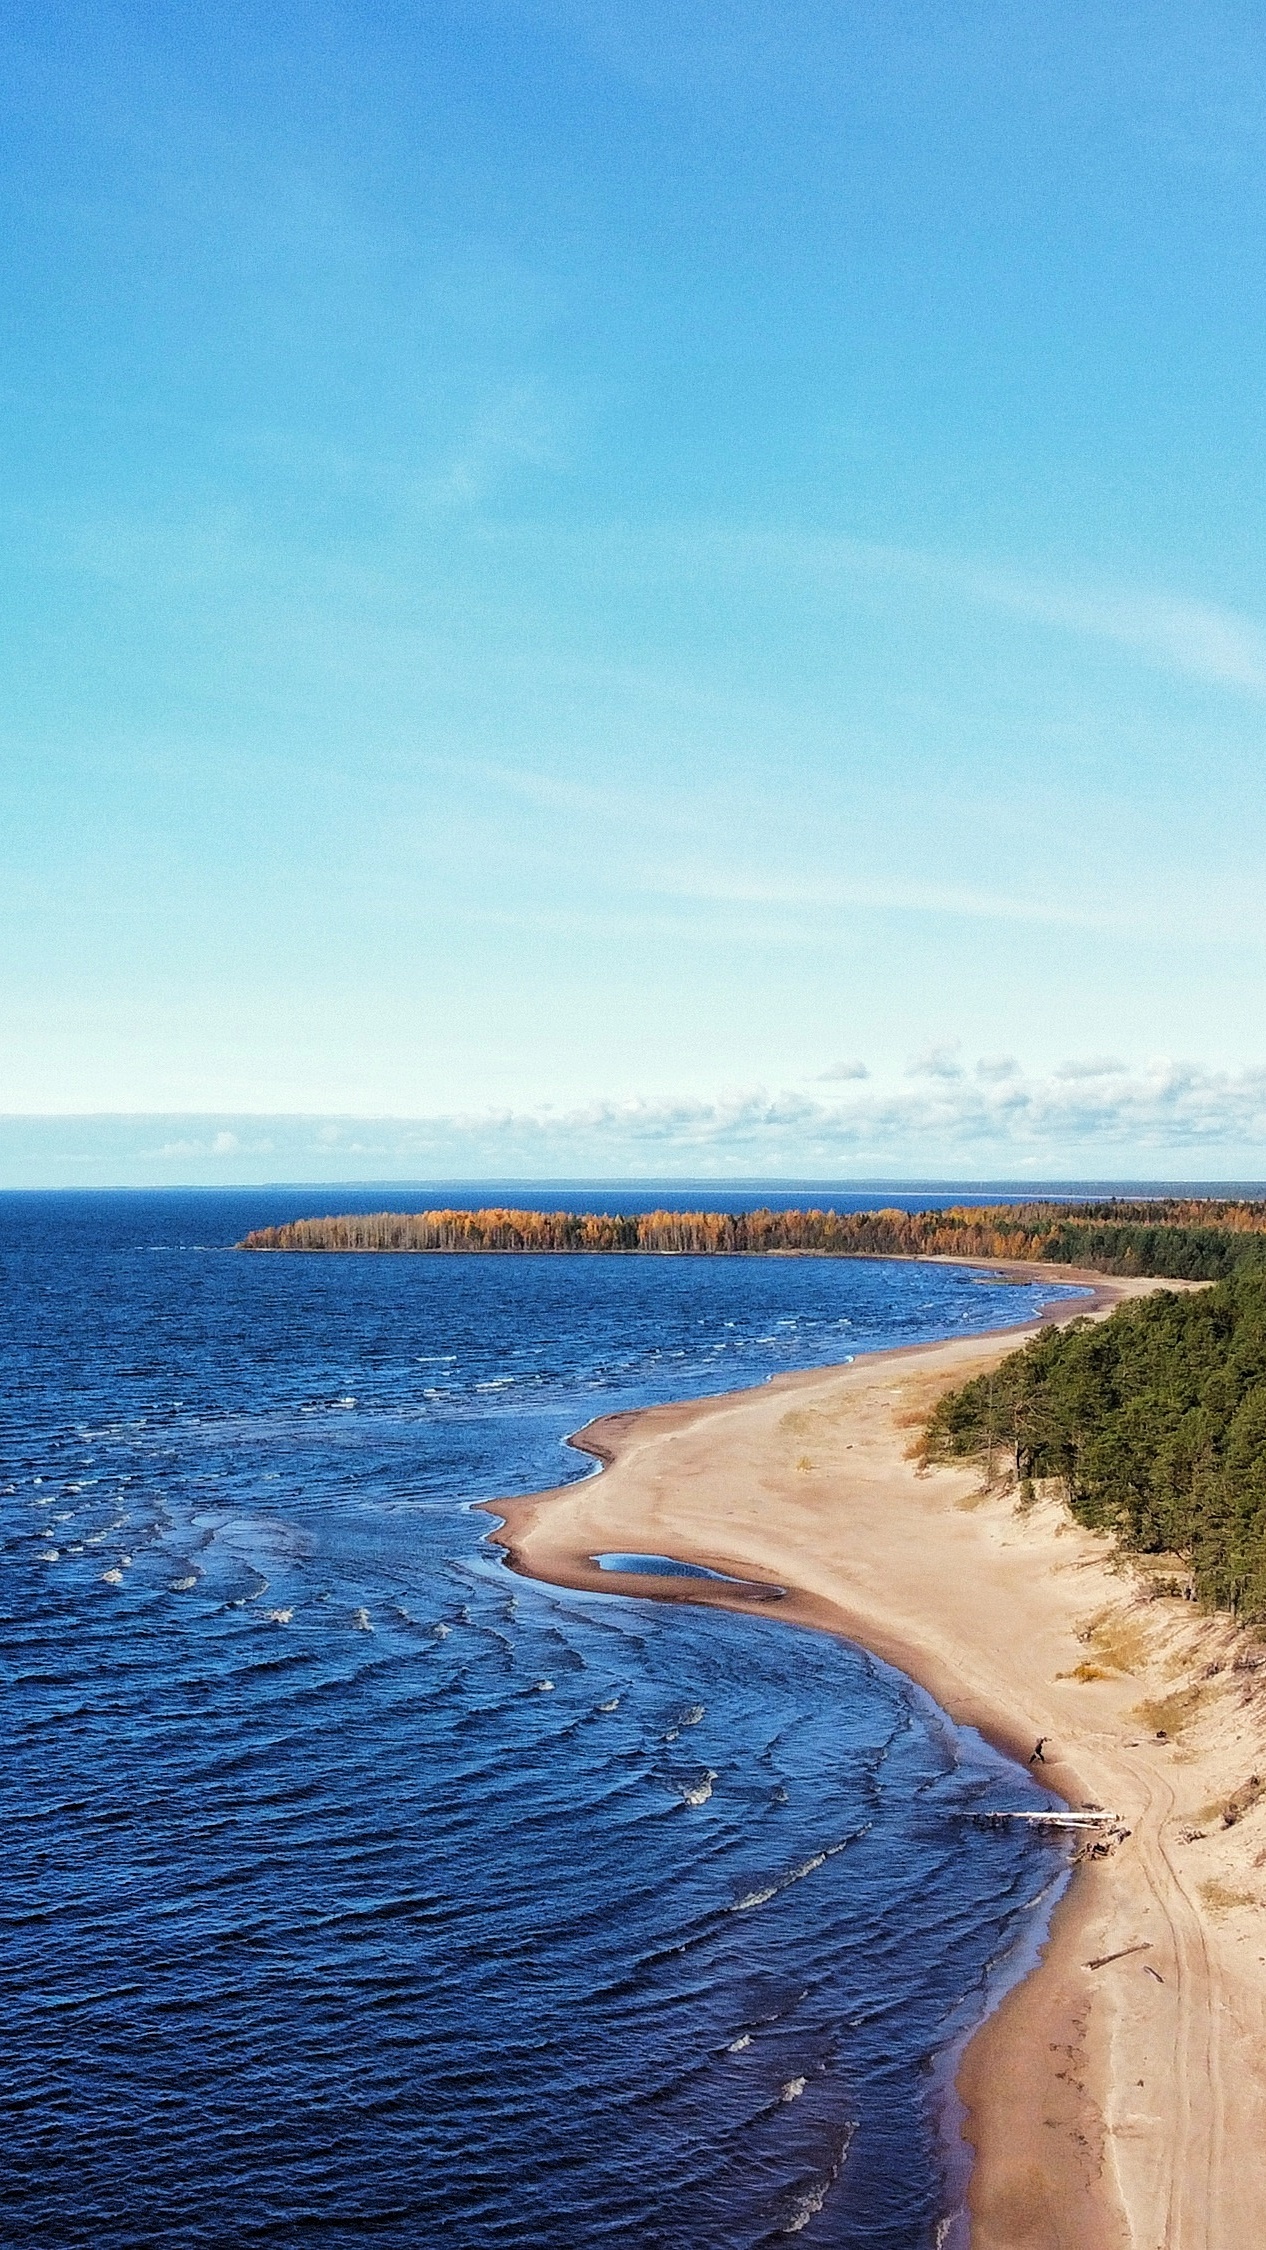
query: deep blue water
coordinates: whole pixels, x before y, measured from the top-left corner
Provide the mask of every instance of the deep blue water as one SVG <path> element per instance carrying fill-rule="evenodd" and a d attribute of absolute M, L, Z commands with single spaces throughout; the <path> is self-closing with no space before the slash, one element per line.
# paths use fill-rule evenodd
<path fill-rule="evenodd" d="M 777 1369 L 1022 1318 L 1040 1294 L 942 1267 L 809 1260 L 250 1258 L 227 1248 L 247 1227 L 327 1205 L 305 1192 L 0 1197 L 4 1724 L 3 2241 L 20 2246 L 453 2245 L 455 2250 L 741 2250 L 782 2239 L 893 2250 L 933 2244 L 962 2184 L 947 2172 L 936 2063 L 1034 1932 L 1062 1862 L 1050 1845 L 972 1823 L 973 1808 L 1045 1802 L 1033 1784 L 894 1673 L 847 1646 L 778 1621 L 535 1587 L 504 1570 L 470 1501 L 589 1473 L 565 1433 L 609 1407 L 758 1382 Z"/>

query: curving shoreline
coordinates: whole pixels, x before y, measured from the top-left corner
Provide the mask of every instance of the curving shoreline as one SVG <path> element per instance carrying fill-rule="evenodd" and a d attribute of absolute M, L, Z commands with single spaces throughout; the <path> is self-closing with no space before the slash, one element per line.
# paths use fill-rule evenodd
<path fill-rule="evenodd" d="M 973 2158 L 969 2195 L 972 2250 L 1237 2250 L 1266 2231 L 1266 1875 L 1266 1799 L 1228 1827 L 1202 1819 L 1266 1765 L 1266 1716 L 1243 1636 L 1176 1599 L 1150 1599 L 1139 1576 L 1050 1499 L 1019 1516 L 1010 1495 L 979 1496 L 975 1472 L 957 1467 L 919 1473 L 906 1455 L 915 1429 L 940 1391 L 994 1365 L 1038 1324 L 867 1356 L 843 1367 L 782 1374 L 756 1390 L 608 1416 L 570 1441 L 605 1463 L 602 1476 L 489 1508 L 503 1527 L 489 1536 L 523 1574 L 579 1589 L 768 1614 L 766 1603 L 720 1581 L 602 1572 L 592 1558 L 602 1551 L 660 1553 L 784 1589 L 780 1617 L 850 1638 L 914 1677 L 952 1715 L 1024 1761 L 1038 1736 L 1048 1737 L 1045 1781 L 1072 1804 L 1093 1801 L 1121 1814 L 1131 1836 L 1108 1857 L 1081 1865 L 1056 1911 L 1041 1961 L 969 2040 L 957 2076 Z M 1165 1285 L 1060 1271 L 1095 1294 L 1046 1307 L 1043 1319 L 1066 1320 Z M 1008 1266 L 1020 1276 L 1054 1280 L 1049 1269 Z"/>

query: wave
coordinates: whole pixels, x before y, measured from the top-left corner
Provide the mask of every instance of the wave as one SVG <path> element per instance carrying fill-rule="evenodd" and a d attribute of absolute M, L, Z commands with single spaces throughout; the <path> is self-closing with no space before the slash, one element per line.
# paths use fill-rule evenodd
<path fill-rule="evenodd" d="M 787 2219 L 778 2231 L 779 2239 L 800 2233 L 822 2209 L 846 2160 L 857 2129 L 855 2121 L 850 2121 L 845 2127 L 839 2153 L 828 2173 L 794 2198 Z M 945 2236 L 939 2229 L 935 2241 L 939 2250 Z"/>
<path fill-rule="evenodd" d="M 867 1821 L 851 1835 L 817 1852 L 769 1886 L 748 1894 L 731 1905 L 729 1912 L 744 1912 L 763 1905 L 804 1879 L 865 1835 L 874 1823 Z"/>
<path fill-rule="evenodd" d="M 776 1884 L 770 1887 L 749 1893 L 731 1906 L 730 1911 L 736 1913 L 748 1911 L 767 1903 L 778 1895 L 781 1885 Z"/>

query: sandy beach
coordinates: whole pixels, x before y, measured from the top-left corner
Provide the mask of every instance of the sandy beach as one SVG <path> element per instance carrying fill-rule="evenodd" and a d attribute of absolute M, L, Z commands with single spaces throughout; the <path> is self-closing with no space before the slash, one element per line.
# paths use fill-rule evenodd
<path fill-rule="evenodd" d="M 973 2160 L 969 2201 L 973 2250 L 1245 2250 L 1266 2241 L 1266 1790 L 1266 1654 L 1259 1643 L 1181 1597 L 1174 1568 L 1116 1558 L 1110 1540 L 1080 1529 L 1054 1494 L 1021 1511 L 1011 1490 L 982 1493 L 979 1473 L 958 1467 L 921 1470 L 910 1449 L 939 1393 L 996 1363 L 1033 1329 L 1017 1329 L 780 1377 L 757 1390 L 606 1418 L 576 1440 L 605 1463 L 604 1475 L 495 1508 L 513 1567 L 559 1585 L 753 1610 L 782 1588 L 778 1614 L 808 1627 L 844 1634 L 916 1678 L 947 1710 L 1023 1761 L 1045 1737 L 1044 1779 L 1074 1807 L 1092 1803 L 1118 1815 L 1128 1837 L 1078 1864 L 1040 1962 L 968 2044 L 958 2076 Z M 591 1558 L 604 1551 L 665 1554 L 752 1581 L 750 1592 L 702 1580 L 604 1574 Z M 1060 1273 L 1095 1285 L 1094 1312 L 1162 1285 Z M 1085 1298 L 1051 1309 L 1056 1319 L 1087 1310 Z"/>

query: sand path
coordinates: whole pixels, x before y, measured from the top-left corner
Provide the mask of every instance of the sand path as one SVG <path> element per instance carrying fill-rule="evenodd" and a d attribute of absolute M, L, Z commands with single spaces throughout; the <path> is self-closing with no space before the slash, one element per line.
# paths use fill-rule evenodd
<path fill-rule="evenodd" d="M 1021 1513 L 1010 1490 L 981 1495 L 979 1474 L 954 1467 L 921 1473 L 909 1450 L 934 1397 L 1013 1350 L 1025 1331 L 864 1358 L 849 1366 L 779 1377 L 756 1391 L 609 1417 L 580 1439 L 608 1464 L 602 1476 L 497 1508 L 513 1567 L 562 1585 L 752 1610 L 781 1588 L 780 1616 L 845 1634 L 919 1679 L 951 1713 L 1023 1759 L 1039 1736 L 1049 1737 L 1044 1778 L 1073 1805 L 1092 1801 L 1120 1815 L 1129 1839 L 1079 1869 L 1055 1919 L 1042 1966 L 1013 1992 L 968 2046 L 958 2078 L 975 2155 L 970 2192 L 972 2250 L 1253 2250 L 1266 2241 L 1266 1799 L 1251 1803 L 1250 1776 L 1266 1777 L 1266 1673 L 1250 1640 L 1114 1557 L 1107 1541 L 1078 1527 L 1053 1495 Z M 750 1592 L 703 1581 L 603 1573 L 591 1558 L 604 1551 L 673 1555 L 755 1582 Z M 1100 1289 L 1096 1310 L 1155 1285 L 1126 1283 Z"/>

